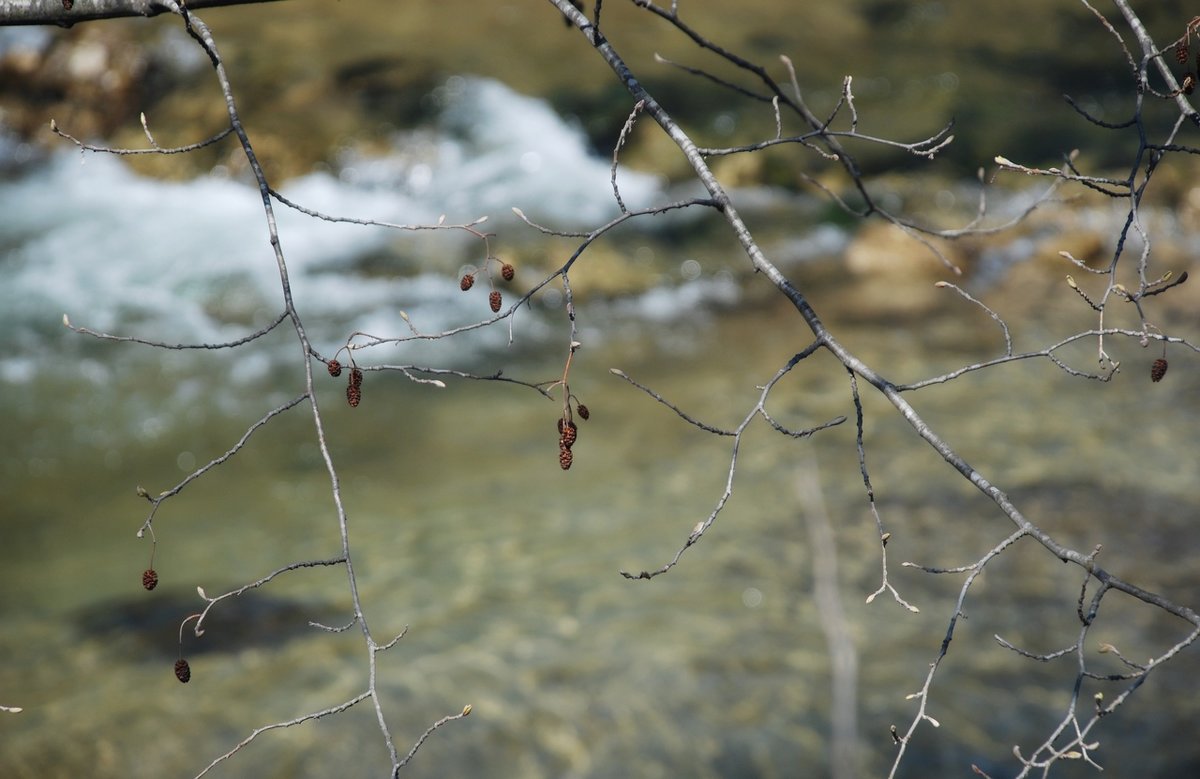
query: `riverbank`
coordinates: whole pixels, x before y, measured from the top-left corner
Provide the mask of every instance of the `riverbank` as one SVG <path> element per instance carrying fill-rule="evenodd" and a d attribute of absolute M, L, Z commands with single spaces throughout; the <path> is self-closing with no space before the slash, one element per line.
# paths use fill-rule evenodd
<path fill-rule="evenodd" d="M 1056 162 L 1072 148 L 1097 148 L 1101 165 L 1124 161 L 1103 151 L 1108 133 L 1081 120 L 1061 99 L 1066 92 L 1100 119 L 1124 118 L 1130 98 L 1123 56 L 1108 34 L 1080 4 L 1051 8 L 1035 0 L 969 4 L 860 2 L 798 9 L 767 0 L 751 0 L 732 9 L 722 4 L 695 4 L 682 10 L 688 23 L 723 46 L 763 65 L 781 82 L 787 81 L 780 54 L 795 61 L 804 95 L 819 116 L 835 106 L 845 76 L 853 77 L 864 131 L 906 141 L 928 136 L 953 119 L 957 142 L 942 155 L 941 174 L 958 179 L 999 154 L 1030 162 Z M 521 93 L 547 100 L 559 113 L 575 117 L 595 150 L 607 155 L 632 106 L 601 61 L 587 52 L 549 6 L 508 2 L 480 7 L 464 0 L 398 8 L 384 0 L 328 4 L 314 0 L 292 0 L 285 4 L 251 5 L 205 11 L 232 76 L 242 112 L 266 167 L 277 181 L 333 164 L 341 150 L 370 151 L 389 146 L 393 135 L 421 125 L 437 112 L 436 88 L 454 74 L 496 79 Z M 149 20 L 125 19 L 60 31 L 7 30 L 0 70 L 10 76 L 0 94 L 1 124 L 38 144 L 57 143 L 45 129 L 50 118 L 78 136 L 136 148 L 146 142 L 137 114 L 144 111 L 162 145 L 195 143 L 224 126 L 224 108 L 205 59 L 172 18 L 162 16 Z M 762 104 L 733 96 L 654 57 L 712 70 L 714 74 L 756 89 L 755 79 L 697 50 L 686 37 L 629 3 L 606 8 L 605 25 L 642 78 L 702 144 L 717 145 L 773 136 L 775 118 Z M 229 144 L 195 155 L 137 160 L 139 171 L 188 178 L 218 165 L 242 165 Z M 626 157 L 634 165 L 659 167 L 664 159 L 655 133 L 634 133 Z M 859 149 L 866 171 L 928 166 L 891 149 Z M 1187 23 L 1164 7 L 1143 9 L 1143 19 L 1159 40 L 1172 41 Z M 800 188 L 801 181 L 766 169 L 764 183 Z M 511 41 L 536 41 L 538 45 L 512 57 Z"/>

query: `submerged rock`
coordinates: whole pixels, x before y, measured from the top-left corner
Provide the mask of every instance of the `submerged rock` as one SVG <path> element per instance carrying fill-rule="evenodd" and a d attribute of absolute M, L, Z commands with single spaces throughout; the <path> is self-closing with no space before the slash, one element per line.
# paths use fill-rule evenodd
<path fill-rule="evenodd" d="M 204 623 L 204 635 L 198 638 L 193 634 L 194 620 L 183 629 L 183 652 L 189 656 L 215 652 L 233 653 L 253 647 L 274 647 L 290 641 L 324 633 L 308 623 L 316 622 L 331 626 L 345 625 L 350 619 L 350 612 L 319 601 L 305 601 L 258 592 L 249 592 L 241 596 L 227 599 L 212 609 Z M 193 591 L 160 591 L 151 594 L 141 593 L 131 598 L 116 599 L 90 606 L 76 616 L 75 626 L 85 639 L 128 647 L 128 651 L 151 662 L 178 655 L 180 624 L 190 615 L 200 613 L 204 605 Z"/>

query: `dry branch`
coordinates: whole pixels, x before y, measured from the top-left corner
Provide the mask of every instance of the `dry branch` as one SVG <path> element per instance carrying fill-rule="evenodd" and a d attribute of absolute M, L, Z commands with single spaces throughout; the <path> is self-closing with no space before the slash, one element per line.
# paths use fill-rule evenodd
<path fill-rule="evenodd" d="M 80 22 L 129 17 L 149 17 L 172 12 L 167 4 L 158 0 L 0 0 L 0 26 L 19 25 L 52 25 L 68 27 Z M 189 10 L 267 2 L 273 2 L 277 0 L 191 0 L 185 4 Z"/>

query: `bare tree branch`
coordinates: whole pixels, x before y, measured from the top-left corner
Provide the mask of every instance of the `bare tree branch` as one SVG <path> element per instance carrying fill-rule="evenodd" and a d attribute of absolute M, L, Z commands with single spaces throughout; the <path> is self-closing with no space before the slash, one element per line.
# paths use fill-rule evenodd
<path fill-rule="evenodd" d="M 54 25 L 68 27 L 79 22 L 128 17 L 150 17 L 173 11 L 170 5 L 162 0 L 0 0 L 0 25 Z M 272 2 L 276 0 L 189 0 L 185 5 L 190 10 L 265 2 Z"/>

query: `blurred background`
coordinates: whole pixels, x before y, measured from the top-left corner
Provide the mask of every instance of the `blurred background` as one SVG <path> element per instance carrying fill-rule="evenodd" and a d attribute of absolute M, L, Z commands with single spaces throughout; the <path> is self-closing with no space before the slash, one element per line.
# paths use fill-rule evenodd
<path fill-rule="evenodd" d="M 852 421 L 805 441 L 786 440 L 758 421 L 743 442 L 733 498 L 710 532 L 667 577 L 630 583 L 616 573 L 663 565 L 721 497 L 731 440 L 700 432 L 609 373 L 617 367 L 710 424 L 731 430 L 756 403 L 760 386 L 809 342 L 802 321 L 760 280 L 714 215 L 684 212 L 626 225 L 589 249 L 572 274 L 580 338 L 570 387 L 589 408 L 569 473 L 557 467 L 557 404 L 520 385 L 448 380 L 444 390 L 371 371 L 358 409 L 346 406 L 343 384 L 318 372 L 318 391 L 347 505 L 361 593 L 377 639 L 410 629 L 379 665 L 385 712 L 402 753 L 434 720 L 472 703 L 473 714 L 429 739 L 404 776 L 603 777 L 787 777 L 830 775 L 830 658 L 814 595 L 814 520 L 833 527 L 841 601 L 858 661 L 856 753 L 862 776 L 885 775 L 895 752 L 888 726 L 906 727 L 963 580 L 899 565 L 965 566 L 1009 534 L 1011 526 L 876 397 L 864 395 L 867 461 L 889 541 L 890 576 L 916 615 L 881 595 L 877 535 L 858 468 L 852 404 L 844 371 L 819 353 L 778 384 L 768 408 L 785 426 L 804 429 L 844 414 Z M 0 30 L 0 407 L 8 432 L 0 449 L 0 704 L 24 709 L 0 718 L 0 776 L 192 776 L 256 727 L 337 704 L 366 688 L 364 651 L 358 631 L 330 635 L 307 626 L 350 619 L 342 569 L 293 572 L 214 611 L 207 634 L 183 639 L 194 677 L 186 687 L 172 677 L 180 621 L 201 606 L 195 586 L 216 595 L 293 561 L 338 554 L 336 516 L 306 410 L 294 408 L 256 433 L 243 451 L 163 505 L 156 518 L 158 589 L 140 588 L 151 545 L 134 537 L 148 510 L 135 487 L 161 492 L 229 449 L 257 418 L 303 391 L 294 340 L 286 327 L 237 350 L 181 353 L 82 338 L 61 323 L 171 342 L 227 342 L 270 323 L 282 305 L 258 195 L 231 140 L 190 155 L 130 158 L 81 153 L 47 126 L 99 144 L 144 147 L 139 111 L 162 146 L 189 144 L 220 131 L 225 111 L 207 60 L 172 18 Z M 518 269 L 504 296 L 511 302 L 568 258 L 578 241 L 537 235 L 510 212 L 564 230 L 588 230 L 616 214 L 609 182 L 612 147 L 632 105 L 600 60 L 547 3 L 288 2 L 207 11 L 248 129 L 272 182 L 289 198 L 327 213 L 408 223 L 487 221 L 492 252 Z M 883 146 L 854 144 L 880 203 L 937 227 L 960 227 L 975 215 L 985 174 L 989 224 L 1001 224 L 1038 198 L 1038 182 L 994 173 L 993 157 L 1055 166 L 1074 148 L 1084 172 L 1125 177 L 1138 135 L 1085 123 L 1061 95 L 1110 123 L 1133 112 L 1130 71 L 1119 43 L 1080 2 L 680 3 L 689 25 L 786 79 L 779 55 L 793 59 L 803 94 L 817 112 L 831 111 L 851 75 L 861 133 L 914 142 L 954 120 L 955 143 L 932 164 Z M 951 278 L 1004 317 L 1021 353 L 1096 325 L 1095 314 L 1066 287 L 1064 250 L 1098 266 L 1112 258 L 1125 204 L 1065 188 L 1014 230 L 940 245 L 963 277 L 887 226 L 850 220 L 804 181 L 849 192 L 829 163 L 791 148 L 713 161 L 760 242 L 848 346 L 895 382 L 915 381 L 1003 354 L 1003 335 L 993 318 L 933 282 Z M 915 408 L 1039 526 L 1121 574 L 1182 604 L 1196 603 L 1194 436 L 1200 373 L 1186 348 L 1173 348 L 1163 382 L 1148 381 L 1159 347 L 1106 341 L 1121 370 L 1109 384 L 1071 377 L 1044 359 L 1018 362 L 914 393 Z M 1021 543 L 991 564 L 974 586 L 927 710 L 943 727 L 919 729 L 900 775 L 1011 774 L 1014 743 L 1028 755 L 1064 715 L 1075 661 L 1036 664 L 996 645 L 993 634 L 1038 654 L 1075 642 L 1080 573 Z M 388 336 L 458 327 L 488 317 L 486 283 L 461 293 L 459 274 L 483 264 L 485 247 L 461 232 L 405 233 L 321 222 L 277 208 L 297 304 L 316 348 L 331 356 L 353 330 Z M 606 34 L 644 82 L 702 146 L 738 145 L 775 135 L 771 109 L 655 60 L 654 55 L 756 85 L 630 3 L 605 4 Z M 560 377 L 569 339 L 561 288 L 549 284 L 508 325 L 360 353 L 364 365 L 410 363 L 542 382 Z M 1200 766 L 1200 748 L 1179 733 L 1196 715 L 1194 651 L 1152 675 L 1126 707 L 1096 730 L 1097 760 L 1116 775 L 1192 776 Z M 372 711 L 364 704 L 343 715 L 264 736 L 211 776 L 380 775 L 388 760 Z M 1157 173 L 1140 216 L 1154 244 L 1150 277 L 1189 270 L 1197 250 L 1195 163 L 1171 157 Z M 621 154 L 620 192 L 632 208 L 697 194 L 665 136 L 643 118 Z M 1132 658 L 1156 657 L 1187 633 L 1183 624 L 1111 595 L 1088 643 L 1094 671 L 1119 674 L 1120 662 L 1093 649 L 1106 640 Z M 1198 294 L 1193 283 L 1147 303 L 1151 324 L 1194 341 Z M 1182 35 L 1191 13 L 1174 1 L 1137 9 L 1162 46 Z M 1095 367 L 1096 343 L 1087 339 L 1058 353 L 1080 371 Z M 1144 116 L 1158 140 L 1174 108 L 1153 102 Z M 1094 771 L 1064 762 L 1062 777 Z"/>

